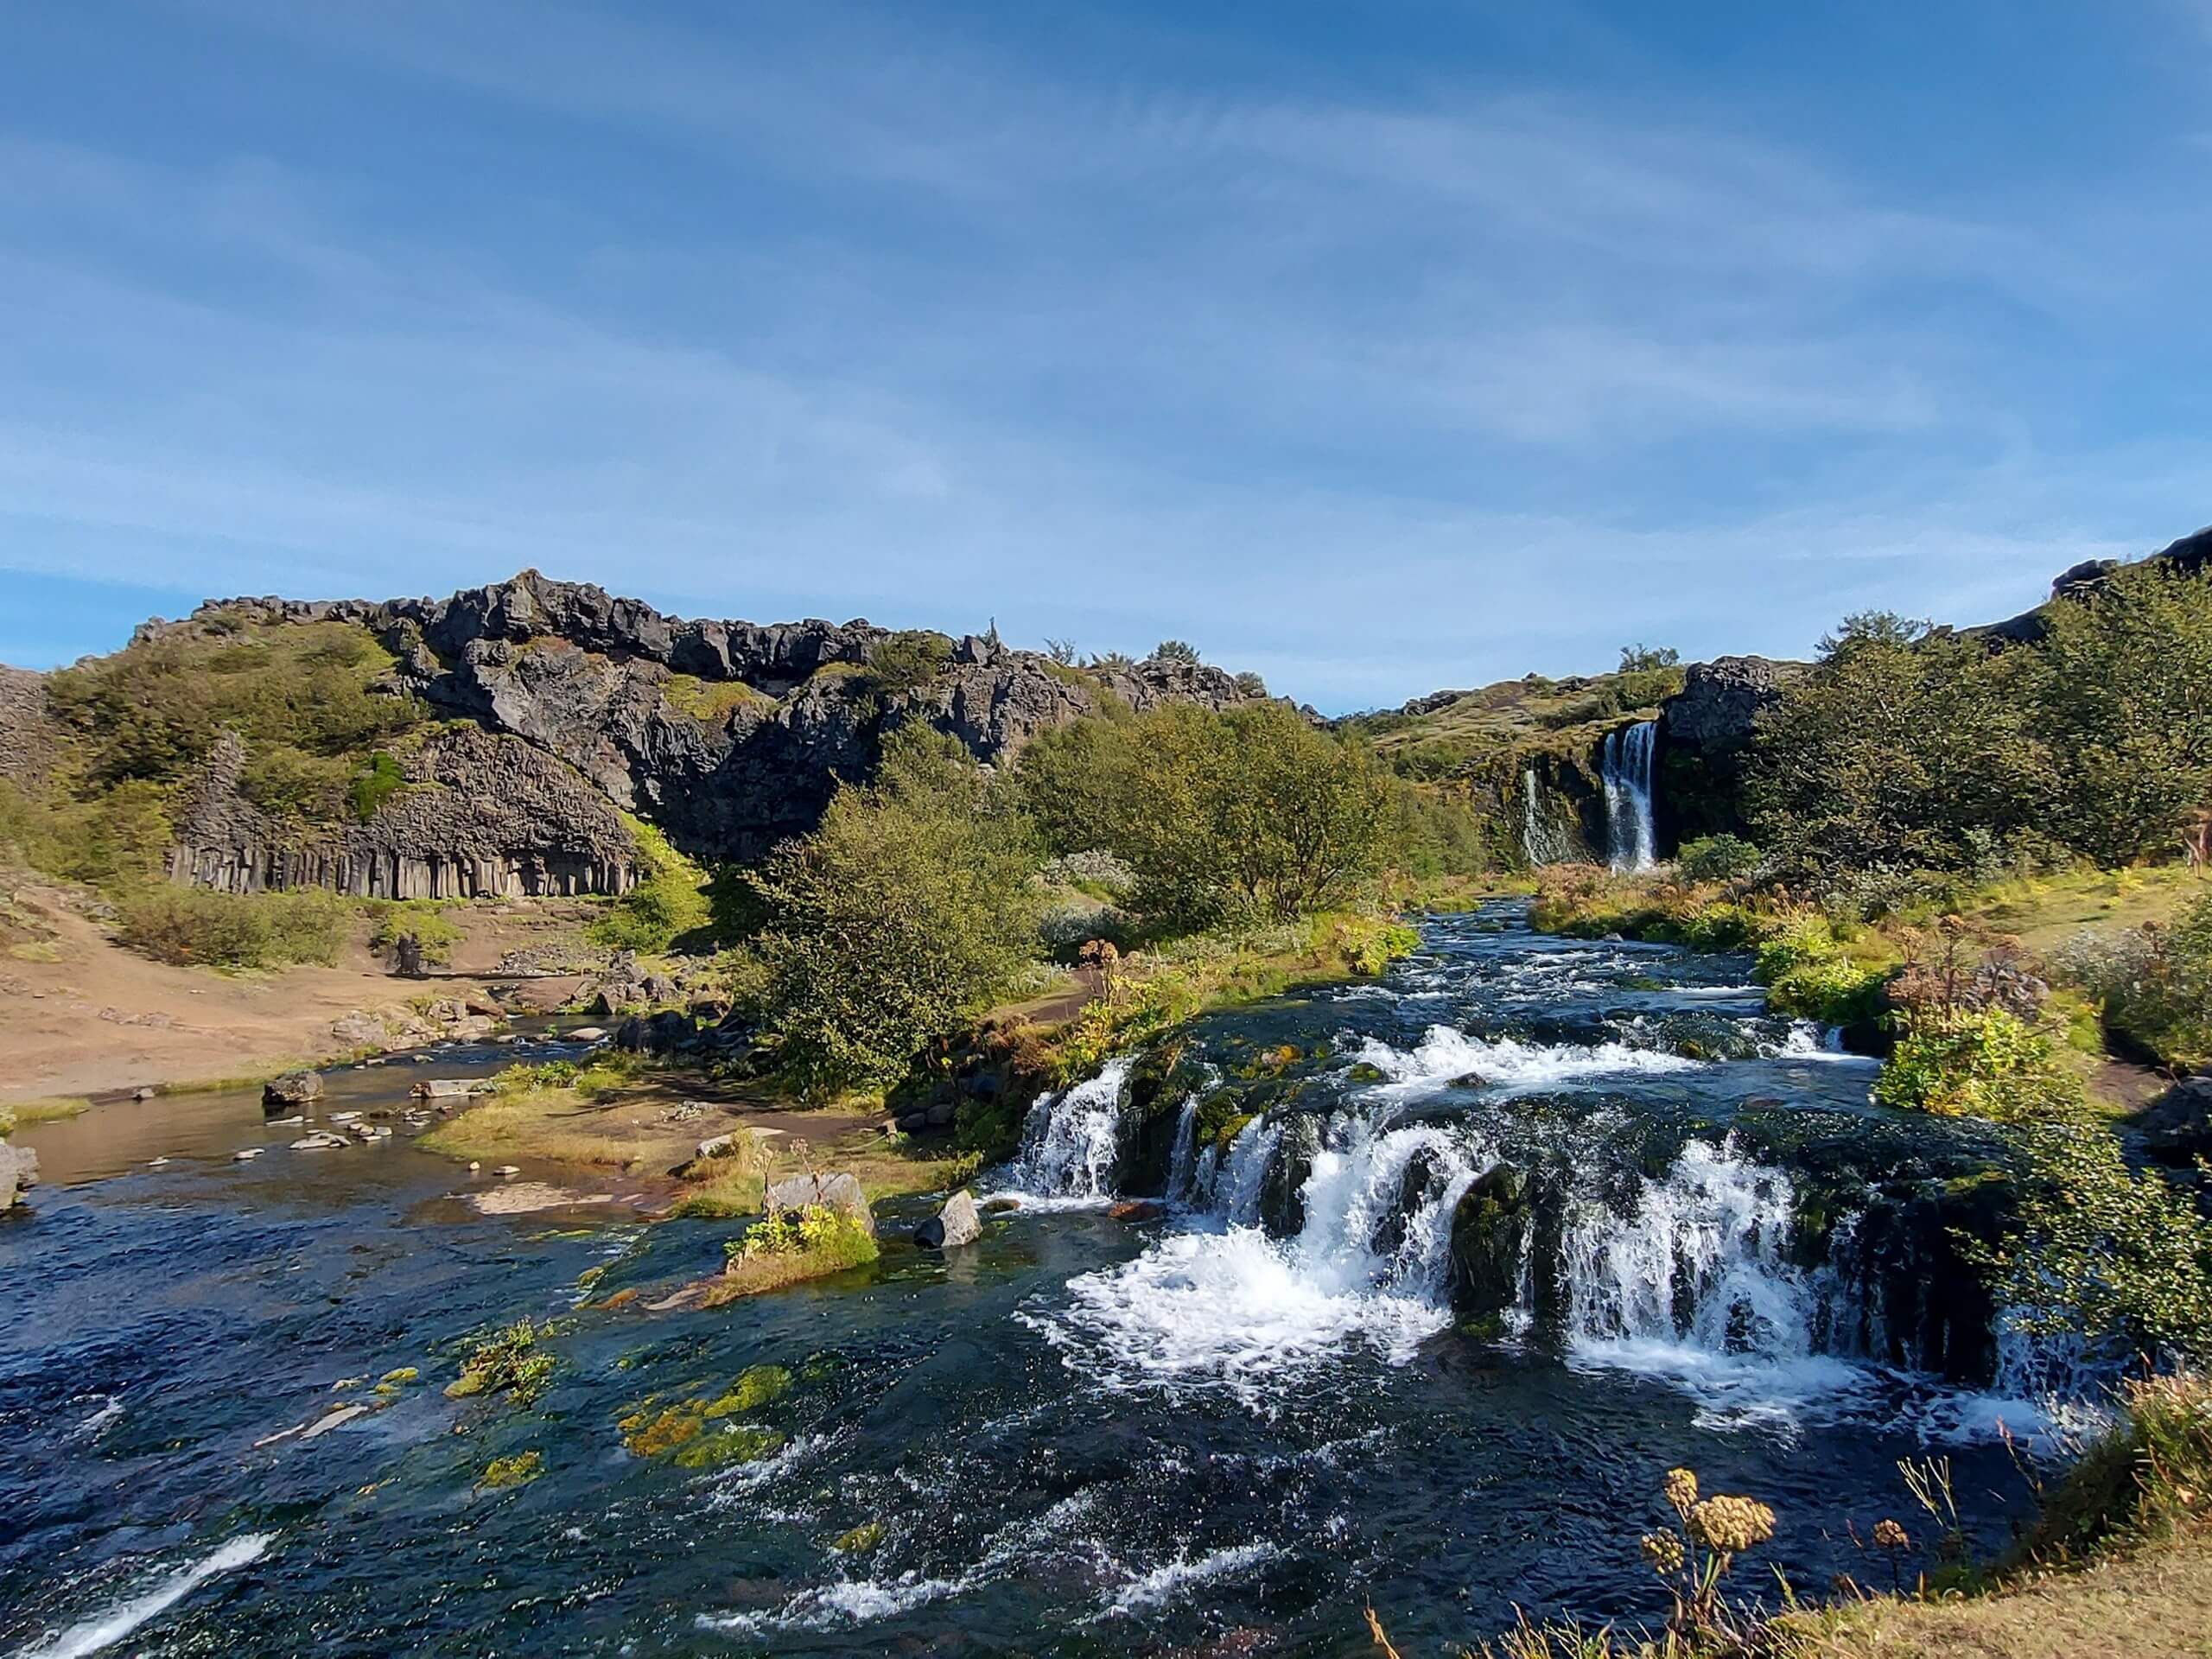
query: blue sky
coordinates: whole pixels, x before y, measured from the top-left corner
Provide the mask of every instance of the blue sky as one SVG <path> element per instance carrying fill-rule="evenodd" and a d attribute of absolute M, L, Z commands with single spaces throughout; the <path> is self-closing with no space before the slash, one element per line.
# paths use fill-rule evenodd
<path fill-rule="evenodd" d="M 2212 518 L 2212 0 L 1933 0 L 1847 6 L 1446 3 L 772 4 L 86 0 L 0 17 L 0 659 L 40 666 L 118 645 L 136 620 L 219 594 L 440 594 L 536 566 L 700 616 L 868 619 L 1141 652 L 1170 634 L 1329 710 L 1395 702 L 1437 687 L 1606 667 L 1623 642 L 1801 654 L 1842 613 L 1874 605 L 1961 622 L 2012 613 L 2077 557 L 2141 553 Z"/>

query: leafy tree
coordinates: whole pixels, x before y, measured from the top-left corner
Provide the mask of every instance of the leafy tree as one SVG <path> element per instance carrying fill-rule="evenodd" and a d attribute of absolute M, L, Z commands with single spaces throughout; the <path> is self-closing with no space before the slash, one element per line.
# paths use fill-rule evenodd
<path fill-rule="evenodd" d="M 1678 850 L 1676 863 L 1685 879 L 1696 882 L 1725 882 L 1751 874 L 1759 868 L 1764 857 L 1757 845 L 1732 834 L 1725 833 L 1685 842 Z"/>
<path fill-rule="evenodd" d="M 2192 815 L 2212 802 L 2212 577 L 2145 566 L 2117 570 L 2099 593 L 2047 608 L 2048 634 L 2035 655 L 2044 667 L 2041 701 L 2056 777 L 2053 828 L 2061 838 L 2109 867 L 2171 850 Z"/>
<path fill-rule="evenodd" d="M 1119 856 L 1138 876 L 1137 906 L 1175 925 L 1204 926 L 1242 912 L 1285 918 L 1338 899 L 1377 869 L 1389 852 L 1393 787 L 1364 745 L 1344 743 L 1280 703 L 1249 703 L 1220 713 L 1179 702 L 1137 715 L 1082 721 L 1033 741 L 1020 764 L 1021 794 L 1052 849 L 1062 854 L 1100 847 Z"/>
<path fill-rule="evenodd" d="M 1643 673 L 1675 667 L 1681 661 L 1679 651 L 1672 647 L 1649 647 L 1638 644 L 1622 647 L 1618 671 L 1624 674 Z"/>
<path fill-rule="evenodd" d="M 1201 659 L 1198 650 L 1187 642 L 1171 639 L 1160 642 L 1152 652 L 1151 660 L 1160 664 L 1195 667 L 1200 664 Z"/>
<path fill-rule="evenodd" d="M 1747 813 L 1758 841 L 1800 872 L 1872 867 L 1960 868 L 2037 824 L 2047 791 L 2048 764 L 2032 699 L 2039 671 L 2030 652 L 1987 651 L 1981 644 L 1884 613 L 1852 617 L 1822 645 L 1819 663 L 1786 684 L 1779 705 L 1762 720 L 1747 781 Z"/>
<path fill-rule="evenodd" d="M 1026 960 L 1036 937 L 1035 849 L 1027 825 L 962 746 L 916 723 L 891 734 L 875 783 L 840 788 L 814 833 L 779 847 L 752 879 L 765 923 L 753 945 L 767 972 L 765 1000 L 789 1076 L 814 1096 L 896 1080 L 914 1053 L 988 1005 Z"/>

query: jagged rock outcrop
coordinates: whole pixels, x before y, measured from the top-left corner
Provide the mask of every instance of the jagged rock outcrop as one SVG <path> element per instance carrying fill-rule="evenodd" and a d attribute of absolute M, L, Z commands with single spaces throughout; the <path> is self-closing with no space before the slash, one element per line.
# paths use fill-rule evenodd
<path fill-rule="evenodd" d="M 2034 609 L 2000 622 L 1964 631 L 1994 641 L 2032 645 L 2044 638 L 2048 631 L 2046 614 L 2050 604 L 2089 598 L 2102 588 L 2115 572 L 2126 567 L 2121 561 L 2101 558 L 2082 561 L 2069 568 L 2053 581 L 2050 600 Z M 2145 564 L 2163 566 L 2179 575 L 2198 575 L 2212 568 L 2212 525 L 2172 542 L 2140 562 Z"/>
<path fill-rule="evenodd" d="M 0 779 L 32 787 L 43 780 L 52 765 L 58 734 L 48 713 L 44 676 L 0 664 Z"/>
<path fill-rule="evenodd" d="M 435 730 L 400 762 L 408 784 L 386 800 L 366 823 L 315 829 L 263 812 L 239 792 L 246 750 L 233 734 L 220 738 L 177 820 L 168 867 L 172 879 L 230 892 L 319 887 L 359 897 L 402 899 L 623 893 L 634 884 L 637 852 L 627 827 L 608 803 L 561 763 L 516 740 L 458 725 Z"/>
<path fill-rule="evenodd" d="M 887 729 L 916 719 L 958 739 L 987 764 L 1008 760 L 1033 734 L 1095 709 L 1106 692 L 1140 709 L 1180 699 L 1218 708 L 1263 696 L 1219 668 L 1160 660 L 1077 670 L 980 636 L 899 635 L 862 620 L 772 625 L 677 619 L 596 588 L 525 572 L 507 582 L 436 600 L 302 601 L 268 598 L 210 601 L 181 623 L 147 623 L 133 639 L 246 625 L 344 621 L 371 629 L 400 661 L 391 688 L 527 742 L 574 768 L 617 805 L 654 821 L 686 852 L 717 858 L 750 858 L 815 823 L 839 782 L 868 776 Z M 878 675 L 878 662 L 918 641 L 931 668 L 921 677 Z"/>
<path fill-rule="evenodd" d="M 1737 656 L 1688 665 L 1682 691 L 1663 703 L 1658 722 L 1654 761 L 1654 824 L 1662 853 L 1669 853 L 1686 840 L 1713 834 L 1741 832 L 1743 772 L 1758 717 L 1779 701 L 1783 683 L 1796 666 L 1757 657 Z"/>

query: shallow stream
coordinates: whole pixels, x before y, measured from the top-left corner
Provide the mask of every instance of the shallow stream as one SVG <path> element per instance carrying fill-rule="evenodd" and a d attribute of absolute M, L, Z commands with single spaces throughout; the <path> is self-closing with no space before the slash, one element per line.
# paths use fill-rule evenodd
<path fill-rule="evenodd" d="M 27 1209 L 0 1219 L 0 1654 L 439 1655 L 1360 1653 L 1370 1601 L 1408 1656 L 1497 1631 L 1521 1608 L 1609 1618 L 1657 1610 L 1637 1547 L 1670 1465 L 1769 1501 L 1781 1517 L 1769 1559 L 1808 1591 L 1865 1565 L 1847 1529 L 1907 1511 L 1897 1459 L 1946 1452 L 1970 1524 L 1995 1539 L 2027 1496 L 1992 1427 L 2033 1427 L 2032 1408 L 2003 1399 L 2018 1366 L 1945 1380 L 1852 1266 L 1857 1218 L 1823 1212 L 1820 1251 L 1792 1248 L 1816 1186 L 1828 1211 L 1850 1179 L 1937 1178 L 1977 1148 L 1930 1143 L 1866 1103 L 1873 1068 L 1767 1014 L 1741 960 L 1537 938 L 1503 907 L 1425 925 L 1426 949 L 1383 980 L 1212 1018 L 1138 1103 L 1136 1067 L 1039 1109 L 1023 1160 L 982 1183 L 1024 1199 L 975 1246 L 939 1257 L 892 1242 L 875 1269 L 709 1312 L 651 1313 L 657 1294 L 715 1268 L 737 1223 L 643 1224 L 618 1207 L 558 1216 L 480 1217 L 457 1197 L 481 1181 L 404 1143 L 295 1153 L 249 1096 L 161 1101 L 29 1131 L 48 1168 Z M 780 1448 L 764 1459 L 699 1470 L 626 1452 L 617 1423 L 645 1402 L 707 1398 L 756 1364 L 786 1367 L 793 1385 L 734 1425 Z M 568 1319 L 550 1388 L 533 1409 L 442 1397 L 469 1333 L 526 1316 Z M 1532 1172 L 1526 1243 L 1491 1238 L 1491 1306 L 1471 1316 L 1462 1202 L 1503 1164 Z M 512 1059 L 487 1048 L 339 1075 L 326 1113 Z M 1198 1145 L 1201 1109 L 1224 1090 L 1255 1111 L 1221 1148 Z M 540 1452 L 542 1477 L 506 1491 L 478 1484 L 490 1461 Z M 1159 1196 L 1163 1215 L 1120 1221 L 1104 1205 L 1118 1189 Z M 348 1403 L 373 1408 L 311 1437 L 292 1433 Z M 579 1307 L 632 1286 L 645 1294 L 613 1311 Z M 410 1366 L 422 1377 L 378 1395 L 377 1378 Z M 872 1548 L 833 1547 L 880 1524 Z"/>

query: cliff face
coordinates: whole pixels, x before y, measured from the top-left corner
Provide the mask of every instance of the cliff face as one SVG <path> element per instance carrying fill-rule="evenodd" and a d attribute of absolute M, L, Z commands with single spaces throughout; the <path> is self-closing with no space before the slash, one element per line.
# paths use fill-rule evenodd
<path fill-rule="evenodd" d="M 566 767 L 518 741 L 463 727 L 434 732 L 403 762 L 406 782 L 366 823 L 318 830 L 264 813 L 238 792 L 246 750 L 232 734 L 220 739 L 178 817 L 168 867 L 174 880 L 234 893 L 318 887 L 355 896 L 404 899 L 622 893 L 634 882 L 636 851 L 627 827 L 609 804 Z"/>
<path fill-rule="evenodd" d="M 1654 821 L 1661 853 L 1668 855 L 1684 841 L 1713 834 L 1741 832 L 1744 771 L 1759 715 L 1779 700 L 1783 679 L 1799 665 L 1754 657 L 1725 657 L 1688 668 L 1683 690 L 1662 706 L 1654 762 Z"/>
<path fill-rule="evenodd" d="M 0 779 L 34 788 L 45 778 L 50 766 L 56 739 L 47 714 L 44 677 L 29 671 L 0 665 Z"/>
<path fill-rule="evenodd" d="M 1095 710 L 1108 693 L 1140 709 L 1175 699 L 1219 708 L 1261 696 L 1217 668 L 1161 661 L 1078 671 L 983 638 L 895 633 L 862 621 L 761 625 L 667 617 L 639 601 L 527 572 L 508 582 L 437 600 L 307 601 L 249 598 L 211 602 L 181 623 L 148 623 L 133 640 L 297 623 L 342 621 L 368 629 L 399 659 L 389 689 L 517 740 L 575 770 L 609 801 L 659 825 L 683 851 L 711 859 L 750 859 L 815 823 L 840 781 L 862 779 L 873 767 L 885 732 L 915 719 L 957 738 L 985 763 L 1006 762 L 1035 734 Z M 350 849 L 301 868 L 358 882 L 361 867 Z M 515 841 L 518 880 L 547 849 Z"/>

